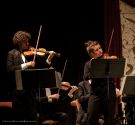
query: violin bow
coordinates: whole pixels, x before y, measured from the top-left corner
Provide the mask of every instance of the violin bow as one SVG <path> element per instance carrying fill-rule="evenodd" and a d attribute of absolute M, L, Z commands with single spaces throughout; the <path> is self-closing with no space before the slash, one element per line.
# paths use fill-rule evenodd
<path fill-rule="evenodd" d="M 62 76 L 61 80 L 63 81 L 64 74 L 67 63 L 67 61 L 66 59 L 64 66 L 62 74 Z"/>
<path fill-rule="evenodd" d="M 38 35 L 37 42 L 34 55 L 33 60 L 34 62 L 36 57 L 37 52 L 37 48 L 39 43 L 40 34 L 41 34 L 42 25 L 40 25 L 39 34 Z"/>
<path fill-rule="evenodd" d="M 109 53 L 110 48 L 112 40 L 112 38 L 114 33 L 114 29 L 113 27 L 110 39 L 108 48 L 107 52 Z"/>
<path fill-rule="evenodd" d="M 66 59 L 63 70 L 61 80 L 62 83 L 64 75 L 66 66 L 67 64 L 67 59 Z M 58 93 L 59 95 L 60 88 L 59 86 Z"/>

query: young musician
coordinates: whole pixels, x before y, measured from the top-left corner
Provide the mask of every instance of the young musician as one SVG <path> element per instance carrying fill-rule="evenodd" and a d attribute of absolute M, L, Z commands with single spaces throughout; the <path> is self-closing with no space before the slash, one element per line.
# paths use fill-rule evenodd
<path fill-rule="evenodd" d="M 37 120 L 36 103 L 35 94 L 35 90 L 20 90 L 16 91 L 15 70 L 24 70 L 30 68 L 35 68 L 36 64 L 35 61 L 32 60 L 28 61 L 25 56 L 24 53 L 24 51 L 29 50 L 30 46 L 29 43 L 31 39 L 31 34 L 25 31 L 18 31 L 14 34 L 13 39 L 14 48 L 8 52 L 7 57 L 7 69 L 9 77 L 8 79 L 9 81 L 11 93 L 13 96 L 13 102 L 15 105 L 13 108 L 15 111 L 16 116 L 14 117 L 18 120 L 27 120 L 35 122 Z M 51 59 L 54 57 L 55 53 L 54 51 L 50 51 L 48 56 L 44 63 L 45 64 L 49 66 L 50 66 L 51 62 Z"/>
<path fill-rule="evenodd" d="M 88 104 L 88 118 L 87 125 L 97 125 L 98 123 L 99 118 L 101 113 L 103 113 L 104 117 L 104 124 L 107 125 L 114 125 L 114 119 L 115 109 L 115 105 L 116 95 L 115 88 L 114 84 L 110 78 L 109 81 L 109 89 L 108 86 L 107 78 L 91 78 L 91 71 L 90 73 L 91 67 L 91 61 L 94 59 L 98 59 L 102 58 L 103 54 L 103 50 L 99 42 L 97 41 L 88 40 L 85 44 L 86 48 L 86 50 L 89 56 L 90 56 L 90 60 L 85 63 L 84 70 L 84 80 L 87 80 L 91 81 L 90 88 L 90 94 Z M 108 96 L 109 94 L 109 98 Z"/>

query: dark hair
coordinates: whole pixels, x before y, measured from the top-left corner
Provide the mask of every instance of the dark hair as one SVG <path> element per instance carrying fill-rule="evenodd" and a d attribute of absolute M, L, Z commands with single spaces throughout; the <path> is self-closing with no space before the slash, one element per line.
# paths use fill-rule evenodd
<path fill-rule="evenodd" d="M 14 34 L 13 39 L 13 41 L 14 45 L 18 45 L 18 46 L 22 44 L 22 42 L 27 41 L 25 40 L 30 40 L 31 38 L 31 37 L 30 33 L 29 33 L 25 31 L 18 31 Z"/>

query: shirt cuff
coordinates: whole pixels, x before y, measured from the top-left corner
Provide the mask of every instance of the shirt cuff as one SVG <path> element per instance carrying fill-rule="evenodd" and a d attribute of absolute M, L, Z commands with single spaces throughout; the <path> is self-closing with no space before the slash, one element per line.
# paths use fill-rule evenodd
<path fill-rule="evenodd" d="M 48 102 L 52 102 L 52 98 L 51 100 L 48 96 L 47 99 L 48 97 Z"/>
<path fill-rule="evenodd" d="M 46 63 L 50 65 L 51 65 L 51 62 L 47 59 L 46 58 Z"/>
<path fill-rule="evenodd" d="M 21 63 L 21 69 L 24 70 L 28 68 L 26 64 L 27 63 L 23 63 L 22 65 Z"/>
<path fill-rule="evenodd" d="M 67 95 L 71 98 L 73 98 L 73 94 L 69 94 Z"/>

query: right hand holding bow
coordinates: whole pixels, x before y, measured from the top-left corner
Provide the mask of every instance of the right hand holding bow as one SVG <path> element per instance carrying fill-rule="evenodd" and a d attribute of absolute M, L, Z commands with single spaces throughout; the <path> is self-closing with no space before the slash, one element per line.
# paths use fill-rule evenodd
<path fill-rule="evenodd" d="M 27 62 L 26 64 L 28 68 L 31 67 L 35 67 L 35 62 L 33 61 L 29 61 L 31 62 Z"/>

